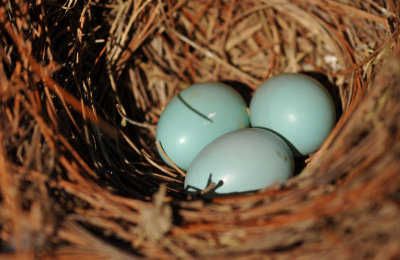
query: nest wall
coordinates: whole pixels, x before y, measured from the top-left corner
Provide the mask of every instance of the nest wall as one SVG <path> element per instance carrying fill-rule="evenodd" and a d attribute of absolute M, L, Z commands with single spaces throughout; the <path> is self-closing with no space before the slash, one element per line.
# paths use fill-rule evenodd
<path fill-rule="evenodd" d="M 395 0 L 255 1 L 145 1 L 135 0 L 113 1 L 25 1 L 9 0 L 0 3 L 0 236 L 2 256 L 53 259 L 110 259 L 177 259 L 203 258 L 284 259 L 302 258 L 309 259 L 396 259 L 400 257 L 400 130 L 400 59 L 399 38 L 400 4 Z M 318 152 L 296 162 L 297 174 L 284 185 L 275 185 L 254 194 L 209 200 L 188 196 L 183 189 L 184 173 L 169 167 L 158 157 L 155 141 L 156 125 L 164 107 L 179 91 L 194 83 L 210 81 L 228 83 L 240 92 L 248 102 L 261 82 L 282 72 L 300 72 L 310 75 L 324 84 L 334 98 L 338 116 L 337 124 Z"/>

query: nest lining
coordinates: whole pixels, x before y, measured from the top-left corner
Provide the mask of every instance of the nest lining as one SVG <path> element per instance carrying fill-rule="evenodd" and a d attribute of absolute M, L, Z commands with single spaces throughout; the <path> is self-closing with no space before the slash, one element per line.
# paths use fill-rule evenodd
<path fill-rule="evenodd" d="M 396 1 L 217 1 L 130 1 L 108 1 L 68 2 L 62 5 L 56 2 L 39 3 L 9 1 L 0 5 L 1 43 L 1 77 L 0 180 L 1 201 L 0 216 L 2 251 L 22 255 L 55 258 L 73 256 L 128 258 L 180 258 L 203 257 L 236 258 L 321 258 L 388 258 L 398 256 L 399 176 L 398 116 L 400 56 L 397 48 L 398 36 L 399 7 Z M 155 126 L 163 108 L 178 91 L 193 83 L 208 81 L 229 82 L 248 99 L 261 81 L 282 72 L 307 72 L 328 84 L 341 116 L 335 128 L 319 151 L 303 161 L 306 168 L 284 186 L 279 185 L 253 195 L 212 200 L 187 200 L 179 173 L 163 164 L 157 155 L 154 142 Z"/>

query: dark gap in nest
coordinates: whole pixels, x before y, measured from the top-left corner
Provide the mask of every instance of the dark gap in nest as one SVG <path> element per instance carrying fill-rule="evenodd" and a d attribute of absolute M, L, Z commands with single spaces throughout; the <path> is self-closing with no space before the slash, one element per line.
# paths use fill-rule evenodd
<path fill-rule="evenodd" d="M 128 242 L 127 241 L 117 237 L 116 235 L 112 234 L 106 234 L 110 231 L 108 230 L 103 228 L 99 228 L 95 226 L 85 223 L 78 221 L 77 223 L 82 227 L 93 235 L 98 239 L 103 240 L 104 243 L 109 244 L 110 244 L 118 249 L 139 257 L 143 257 L 144 255 L 139 253 L 139 252 L 132 247 L 132 243 Z"/>
<path fill-rule="evenodd" d="M 10 53 L 10 60 L 6 59 L 7 57 L 7 55 L 2 55 L 1 59 L 3 64 L 3 68 L 5 72 L 7 79 L 11 79 L 11 77 L 13 74 L 15 69 L 16 63 L 15 61 L 18 60 L 19 57 L 15 49 Z M 13 46 L 12 41 L 9 35 L 4 33 L 2 35 L 1 44 L 4 52 L 8 50 L 5 49 L 6 46 Z"/>
<path fill-rule="evenodd" d="M 326 227 L 329 227 L 333 229 L 336 228 L 337 224 L 336 226 L 336 222 L 333 217 L 327 216 L 323 217 L 322 215 L 321 218 L 323 218 L 323 221 Z"/>
<path fill-rule="evenodd" d="M 183 218 L 180 213 L 181 207 L 179 204 L 180 200 L 178 199 L 174 199 L 171 204 L 172 214 L 172 224 L 177 226 L 181 226 L 183 222 Z"/>
<path fill-rule="evenodd" d="M 25 179 L 21 180 L 18 186 L 19 186 L 21 193 L 25 195 L 21 197 L 21 209 L 25 211 L 29 211 L 31 207 L 32 203 L 32 199 L 27 196 L 28 194 L 32 197 L 33 194 L 31 192 L 33 191 L 33 186 L 34 188 L 32 181 L 24 180 Z"/>
<path fill-rule="evenodd" d="M 249 106 L 252 95 L 253 94 L 251 88 L 247 85 L 241 82 L 237 81 L 228 80 L 224 80 L 220 82 L 228 85 L 235 89 L 243 98 L 248 106 Z"/>
<path fill-rule="evenodd" d="M 51 197 L 60 204 L 54 204 L 55 206 L 53 213 L 54 212 L 58 213 L 58 217 L 61 218 L 62 216 L 66 216 L 67 214 L 74 213 L 74 211 L 77 205 L 79 205 L 83 207 L 83 209 L 88 209 L 91 207 L 89 203 L 71 194 L 69 194 L 61 189 L 56 188 L 48 187 L 49 193 L 49 197 Z"/>
<path fill-rule="evenodd" d="M 2 63 L 3 63 L 2 67 L 3 66 L 5 73 L 6 76 L 9 81 L 11 77 L 11 75 L 12 75 L 15 68 L 15 65 L 10 63 L 11 64 L 6 63 L 3 59 Z"/>
<path fill-rule="evenodd" d="M 146 200 L 147 196 L 153 195 L 150 191 L 151 186 L 149 184 L 143 176 L 139 176 L 135 174 L 133 170 L 128 172 L 122 172 L 121 170 L 115 169 L 115 171 L 110 171 L 105 174 L 102 174 L 101 178 L 102 180 L 102 185 L 113 188 L 113 193 L 116 194 L 127 197 L 139 199 Z"/>
<path fill-rule="evenodd" d="M 15 249 L 12 243 L 7 241 L 1 240 L 0 241 L 0 253 L 3 254 L 8 254 L 15 253 Z"/>
<path fill-rule="evenodd" d="M 159 182 L 154 183 L 154 179 L 143 176 L 136 175 L 134 179 L 132 176 L 125 175 L 121 177 L 126 181 L 126 188 L 129 189 L 135 188 L 136 190 L 133 192 L 136 193 L 142 194 L 141 199 L 146 199 L 148 195 L 149 196 L 153 195 L 158 189 Z M 135 172 L 130 174 L 135 175 Z"/>
<path fill-rule="evenodd" d="M 48 32 L 50 39 L 51 43 L 50 47 L 56 47 L 51 49 L 53 56 L 54 60 L 58 63 L 63 64 L 69 60 L 69 54 L 70 50 L 74 47 L 74 44 L 76 40 L 73 33 L 71 33 L 73 30 L 76 31 L 78 27 L 70 28 L 73 23 L 68 19 L 70 15 L 73 15 L 73 12 L 68 13 L 69 16 L 62 15 L 58 10 L 56 12 L 48 14 L 46 18 L 47 18 L 47 23 L 54 25 L 49 27 L 49 32 Z"/>
<path fill-rule="evenodd" d="M 113 193 L 124 196 L 134 198 L 145 199 L 146 197 L 151 195 L 146 188 L 147 184 L 138 176 L 134 174 L 134 170 L 128 171 L 123 171 L 117 167 L 112 167 L 104 166 L 103 172 L 101 176 L 102 182 L 104 182 L 104 185 L 113 188 Z"/>
<path fill-rule="evenodd" d="M 260 250 L 259 253 L 265 255 L 263 256 L 267 259 L 269 259 L 267 256 L 272 253 L 280 253 L 290 251 L 300 247 L 304 244 L 304 241 L 300 240 L 284 246 L 278 246 L 274 247 L 271 249 Z M 247 255 L 252 252 L 245 251 L 243 252 L 237 252 L 225 255 L 226 259 L 229 259 L 229 257 L 237 257 L 241 255 Z M 264 259 L 262 258 L 254 258 L 256 259 Z M 252 259 L 254 259 L 253 258 L 249 258 Z M 247 258 L 242 258 L 245 259 Z"/>
<path fill-rule="evenodd" d="M 365 124 L 359 127 L 358 128 L 354 127 L 354 131 L 351 136 L 350 145 L 350 147 L 356 146 L 364 140 L 364 138 L 368 136 L 371 131 L 374 127 L 372 124 Z"/>
<path fill-rule="evenodd" d="M 397 191 L 392 194 L 389 195 L 390 198 L 398 204 L 399 204 L 400 207 L 400 189 L 397 190 Z"/>
<path fill-rule="evenodd" d="M 283 252 L 293 250 L 303 245 L 304 242 L 301 240 L 294 242 L 291 244 L 283 246 L 278 246 L 274 248 L 275 249 L 268 251 L 271 252 Z"/>
<path fill-rule="evenodd" d="M 299 175 L 306 166 L 307 165 L 306 160 L 309 157 L 307 156 L 302 156 L 298 157 L 295 157 L 294 160 L 294 169 L 293 176 L 295 176 Z"/>
<path fill-rule="evenodd" d="M 344 231 L 344 234 L 349 235 L 353 234 L 353 229 L 350 227 L 345 227 L 343 231 Z"/>
<path fill-rule="evenodd" d="M 144 73 L 140 67 L 136 64 L 132 62 L 133 63 L 126 64 L 126 67 L 119 78 L 117 83 L 119 87 L 118 86 L 117 94 L 126 112 L 127 117 L 141 123 L 148 122 L 149 118 L 146 118 L 146 113 L 149 109 L 148 107 L 152 107 L 157 105 L 151 98 L 151 92 L 145 87 L 144 92 L 148 99 L 151 103 L 145 105 L 149 106 L 143 110 L 133 103 L 136 102 L 132 88 L 134 87 L 129 75 L 129 70 L 132 70 L 137 73 L 133 76 L 139 75 L 138 82 L 139 85 L 142 84 L 146 87 L 149 81 L 146 77 Z M 130 137 L 134 137 L 133 136 L 131 131 L 140 131 L 144 129 L 138 126 L 133 126 L 125 132 L 128 133 Z M 116 109 L 115 104 L 110 108 L 112 112 L 116 114 L 116 122 L 118 122 L 122 119 Z M 135 56 L 139 55 L 141 57 L 145 58 L 145 56 L 135 52 Z M 132 124 L 127 123 L 128 127 Z"/>
<path fill-rule="evenodd" d="M 334 176 L 336 177 L 328 182 L 331 185 L 335 186 L 335 187 L 339 185 L 344 181 L 345 181 L 347 176 L 349 175 L 349 171 L 348 170 L 343 172 Z M 322 181 L 319 182 L 321 183 L 325 183 L 327 182 L 325 177 L 326 176 L 322 177 Z M 329 178 L 331 178 L 330 176 Z"/>
<path fill-rule="evenodd" d="M 399 134 L 397 133 L 400 133 L 399 127 L 400 126 L 394 123 L 392 124 L 390 124 L 388 128 L 389 132 L 390 132 L 391 136 L 395 136 Z M 382 121 L 384 121 L 384 118 L 381 118 Z"/>

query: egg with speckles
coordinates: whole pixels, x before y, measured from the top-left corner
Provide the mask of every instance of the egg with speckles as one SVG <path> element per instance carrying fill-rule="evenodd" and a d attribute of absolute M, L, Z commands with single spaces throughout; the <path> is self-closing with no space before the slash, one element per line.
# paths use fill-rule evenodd
<path fill-rule="evenodd" d="M 261 84 L 254 94 L 250 102 L 250 119 L 252 127 L 261 127 L 274 132 L 287 142 L 295 157 L 307 155 L 317 150 L 324 141 L 334 126 L 336 119 L 335 105 L 330 95 L 323 85 L 316 80 L 303 74 L 289 73 L 284 73 L 273 77 Z"/>
<path fill-rule="evenodd" d="M 246 103 L 238 92 L 226 84 L 206 82 L 195 84 L 183 90 L 169 102 L 160 117 L 156 131 L 156 139 L 169 159 L 178 167 L 183 170 L 186 170 L 192 161 L 202 148 L 215 139 L 229 132 L 240 129 L 245 128 L 249 126 L 249 118 Z M 158 151 L 160 156 L 167 164 L 172 165 L 159 148 Z"/>
<path fill-rule="evenodd" d="M 294 167 L 293 157 L 287 144 L 277 135 L 267 130 L 258 128 L 247 128 L 228 133 L 218 138 L 203 148 L 190 165 L 186 173 L 184 184 L 185 190 L 191 193 L 199 193 L 209 187 L 211 183 L 215 184 L 214 188 L 207 193 L 207 197 L 214 197 L 231 195 L 252 192 L 269 186 L 276 183 L 283 183 L 287 181 L 293 173 Z"/>

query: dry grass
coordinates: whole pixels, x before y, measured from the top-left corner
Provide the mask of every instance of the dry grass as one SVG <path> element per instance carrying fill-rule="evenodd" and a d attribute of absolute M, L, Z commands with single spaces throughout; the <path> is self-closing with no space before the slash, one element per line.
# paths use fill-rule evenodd
<path fill-rule="evenodd" d="M 319 1 L 315 0 L 179 1 L 143 0 L 31 1 L 3 0 L 0 4 L 0 249 L 3 259 L 110 259 L 146 258 L 157 259 L 184 258 L 305 259 L 395 259 L 400 257 L 400 175 L 400 115 L 400 56 L 399 39 L 400 4 L 395 0 Z M 261 81 L 282 72 L 305 72 L 325 83 L 334 97 L 340 118 L 331 134 L 318 152 L 298 163 L 307 166 L 285 185 L 273 187 L 252 195 L 216 199 L 212 201 L 188 199 L 182 188 L 182 174 L 164 164 L 157 154 L 154 140 L 156 124 L 163 108 L 178 91 L 195 82 L 222 81 L 232 84 L 248 100 Z"/>

